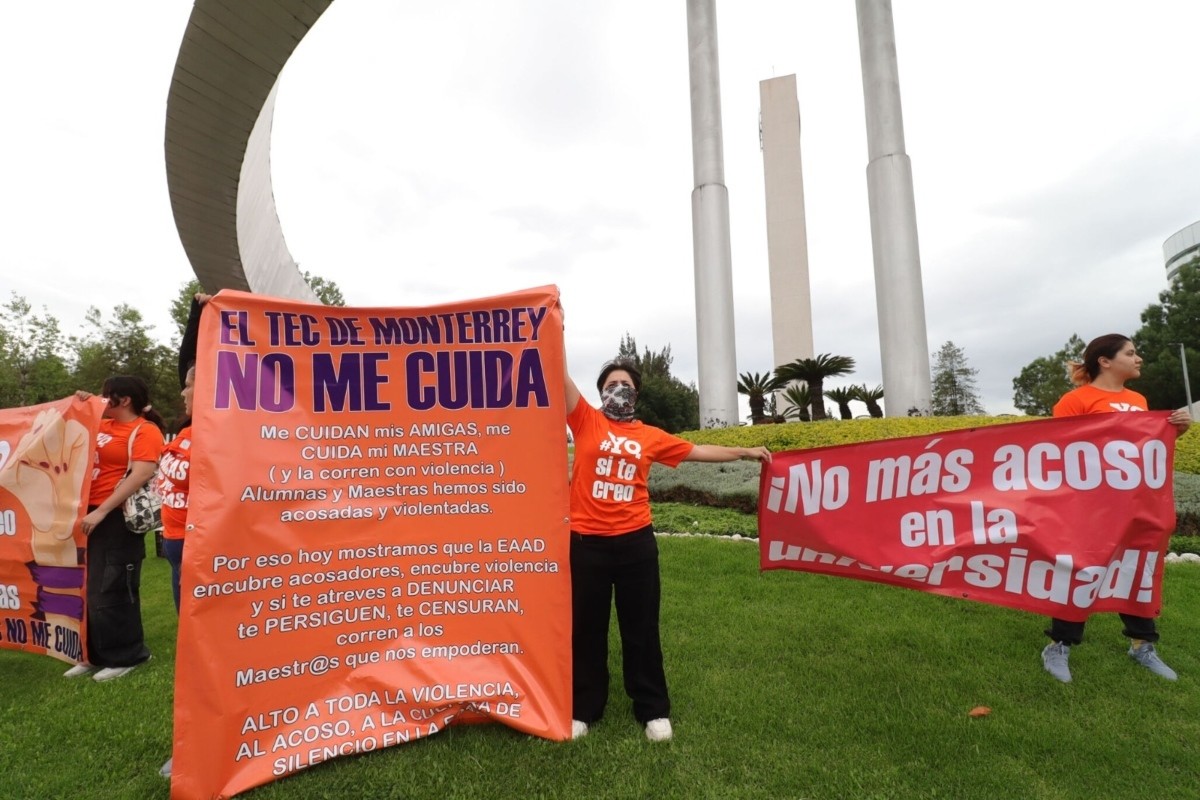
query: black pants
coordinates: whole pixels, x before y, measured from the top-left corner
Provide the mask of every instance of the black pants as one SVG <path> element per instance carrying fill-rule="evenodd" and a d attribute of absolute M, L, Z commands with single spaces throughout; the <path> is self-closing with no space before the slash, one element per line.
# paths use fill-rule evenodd
<path fill-rule="evenodd" d="M 651 525 L 634 532 L 613 536 L 582 535 L 572 532 L 570 553 L 572 584 L 573 627 L 573 718 L 589 724 L 603 717 L 609 689 L 608 654 L 608 633 L 612 600 L 614 593 L 621 641 L 624 689 L 632 701 L 635 718 L 641 723 L 670 716 L 670 703 L 664 670 L 659 630 L 660 582 L 657 545 Z"/>
<path fill-rule="evenodd" d="M 1159 638 L 1154 619 L 1123 614 L 1119 615 L 1125 626 L 1123 633 L 1126 637 L 1151 642 L 1157 642 Z M 1081 644 L 1086 622 L 1075 622 L 1052 618 L 1050 628 L 1044 632 L 1054 641 L 1072 645 Z"/>
<path fill-rule="evenodd" d="M 87 574 L 86 581 L 88 662 L 97 667 L 118 667 L 135 665 L 147 660 L 151 655 L 144 642 L 140 605 L 140 573 L 145 554 L 144 537 L 130 532 L 125 525 L 122 510 L 117 508 L 106 516 L 87 537 Z"/>

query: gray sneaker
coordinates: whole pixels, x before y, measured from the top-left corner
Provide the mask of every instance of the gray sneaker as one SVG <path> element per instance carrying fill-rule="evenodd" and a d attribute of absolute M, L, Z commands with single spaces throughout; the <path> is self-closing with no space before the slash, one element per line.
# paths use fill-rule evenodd
<path fill-rule="evenodd" d="M 1072 680 L 1068 662 L 1070 646 L 1059 642 L 1053 642 L 1044 648 L 1042 655 L 1044 667 L 1051 675 L 1061 682 L 1068 683 Z"/>
<path fill-rule="evenodd" d="M 1136 648 L 1130 647 L 1128 654 L 1142 666 L 1155 674 L 1172 681 L 1178 680 L 1176 672 L 1163 662 L 1157 653 L 1153 643 L 1146 642 Z"/>

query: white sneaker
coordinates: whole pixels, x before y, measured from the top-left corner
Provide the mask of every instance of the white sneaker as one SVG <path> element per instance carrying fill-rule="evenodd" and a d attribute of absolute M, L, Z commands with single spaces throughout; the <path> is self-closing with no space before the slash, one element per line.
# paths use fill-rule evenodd
<path fill-rule="evenodd" d="M 645 727 L 645 732 L 647 739 L 653 742 L 657 742 L 668 741 L 672 739 L 673 733 L 671 722 L 668 718 L 658 718 L 648 722 Z"/>
<path fill-rule="evenodd" d="M 587 735 L 589 729 L 587 724 L 578 720 L 572 720 L 572 732 L 571 736 L 572 740 L 579 739 Z"/>
<path fill-rule="evenodd" d="M 110 667 L 101 669 L 93 676 L 93 680 L 100 682 L 110 681 L 125 676 L 141 665 L 132 665 L 134 666 L 116 667 Z"/>
<path fill-rule="evenodd" d="M 70 668 L 63 673 L 63 677 L 70 678 L 81 677 L 89 674 L 98 669 L 92 665 L 85 663 L 81 663 Z"/>
<path fill-rule="evenodd" d="M 102 682 L 116 679 L 124 676 L 151 660 L 152 656 L 148 656 L 146 660 L 135 665 L 120 667 L 108 667 L 100 669 L 93 677 L 93 681 Z"/>
<path fill-rule="evenodd" d="M 173 757 L 167 760 L 160 769 L 159 773 L 161 777 L 170 778 L 172 774 L 173 761 Z"/>

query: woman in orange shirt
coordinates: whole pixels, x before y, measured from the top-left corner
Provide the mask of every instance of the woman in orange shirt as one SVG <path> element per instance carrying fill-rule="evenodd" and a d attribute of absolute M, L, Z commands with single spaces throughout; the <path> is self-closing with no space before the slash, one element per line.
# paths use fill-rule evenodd
<path fill-rule="evenodd" d="M 659 631 L 660 582 L 658 554 L 651 518 L 647 479 L 653 461 L 673 468 L 683 461 L 724 462 L 747 459 L 770 462 L 771 454 L 765 447 L 741 448 L 694 444 L 634 419 L 634 409 L 641 383 L 639 371 L 630 363 L 610 362 L 602 368 L 597 384 L 603 406 L 598 410 L 585 401 L 564 367 L 566 419 L 576 441 L 570 495 L 573 637 L 573 739 L 587 734 L 589 725 L 601 719 L 608 698 L 609 675 L 607 665 L 609 619 L 614 597 L 621 640 L 624 687 L 633 704 L 634 715 L 651 741 L 668 741 L 673 736 Z"/>
<path fill-rule="evenodd" d="M 163 446 L 162 419 L 150 406 L 148 389 L 143 379 L 133 376 L 113 376 L 106 380 L 101 393 L 105 406 L 98 434 L 87 514 L 80 525 L 87 536 L 86 598 L 87 606 L 87 662 L 71 668 L 64 676 L 77 677 L 94 673 L 94 680 L 103 681 L 121 677 L 151 657 L 144 640 L 140 608 L 140 573 L 145 554 L 144 537 L 126 528 L 122 507 L 125 499 L 152 478 Z M 93 396 L 83 390 L 76 395 L 84 401 Z"/>
<path fill-rule="evenodd" d="M 195 369 L 193 365 L 186 371 L 181 395 L 184 401 L 185 420 L 174 438 L 168 443 L 163 451 L 156 480 L 156 488 L 162 500 L 163 549 L 164 555 L 171 567 L 173 599 L 178 613 L 180 608 L 180 578 L 190 490 L 190 459 L 193 442 L 191 420 L 194 389 Z"/>
<path fill-rule="evenodd" d="M 177 434 L 163 451 L 157 478 L 157 489 L 162 499 L 163 547 L 164 555 L 171 567 L 173 598 L 178 614 L 181 602 L 181 571 L 186 532 L 190 494 L 191 460 L 193 449 L 192 423 L 196 357 L 201 309 L 212 297 L 203 293 L 195 293 L 181 344 L 178 365 L 185 418 Z M 160 769 L 160 775 L 170 778 L 173 770 L 173 757 L 169 757 Z"/>
<path fill-rule="evenodd" d="M 1086 347 L 1082 363 L 1070 361 L 1071 379 L 1077 388 L 1065 394 L 1054 407 L 1053 416 L 1060 417 L 1087 414 L 1146 411 L 1148 405 L 1144 396 L 1125 387 L 1125 383 L 1140 376 L 1142 360 L 1130 338 L 1119 334 L 1109 334 L 1093 340 Z M 1154 619 L 1121 613 L 1121 618 L 1125 626 L 1124 634 L 1131 639 L 1129 656 L 1155 674 L 1170 680 L 1176 680 L 1177 675 L 1158 655 L 1155 645 L 1159 638 Z M 1042 655 L 1044 667 L 1052 676 L 1063 682 L 1071 682 L 1068 658 L 1071 646 L 1081 643 L 1086 622 L 1075 622 L 1054 618 L 1046 634 L 1053 640 L 1044 649 Z M 1189 410 L 1179 409 L 1168 418 L 1181 434 L 1187 430 L 1191 421 Z"/>
<path fill-rule="evenodd" d="M 157 478 L 157 489 L 162 499 L 163 542 L 164 555 L 171 566 L 173 598 L 178 613 L 181 601 L 180 588 L 181 568 L 187 524 L 190 490 L 190 462 L 193 446 L 192 423 L 196 352 L 201 311 L 211 296 L 203 293 L 195 293 L 181 344 L 178 364 L 182 398 L 184 402 L 184 419 L 177 434 L 164 449 Z"/>

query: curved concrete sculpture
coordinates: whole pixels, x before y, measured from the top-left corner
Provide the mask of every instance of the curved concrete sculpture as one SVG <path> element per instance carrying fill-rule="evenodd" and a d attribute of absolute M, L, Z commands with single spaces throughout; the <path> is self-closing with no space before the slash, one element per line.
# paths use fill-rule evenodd
<path fill-rule="evenodd" d="M 278 76 L 293 51 L 333 0 L 195 0 L 170 86 L 165 144 L 169 194 L 181 241 L 199 281 L 210 292 L 231 288 L 306 300 L 316 300 L 287 249 L 274 202 L 270 170 L 270 131 Z M 737 424 L 737 400 L 727 191 L 724 184 L 716 42 L 715 0 L 687 0 L 693 115 L 693 141 L 696 187 L 692 197 L 696 279 L 701 419 L 704 426 Z"/>
<path fill-rule="evenodd" d="M 274 202 L 270 171 L 270 132 L 278 77 L 290 55 L 333 0 L 196 0 L 180 48 L 168 95 L 165 149 L 169 196 L 182 243 L 199 281 L 210 292 L 231 288 L 311 301 L 318 300 L 303 279 L 286 246 Z"/>

